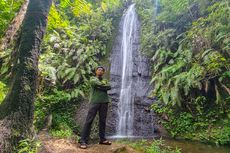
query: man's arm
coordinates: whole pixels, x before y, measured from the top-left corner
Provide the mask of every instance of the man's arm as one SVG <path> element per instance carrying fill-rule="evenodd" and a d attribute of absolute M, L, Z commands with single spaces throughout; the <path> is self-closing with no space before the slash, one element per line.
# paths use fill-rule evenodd
<path fill-rule="evenodd" d="M 96 88 L 101 90 L 106 91 L 111 89 L 111 87 L 108 83 L 104 82 L 105 83 L 100 82 L 97 78 L 94 77 L 93 79 L 92 77 L 90 81 L 92 86 Z"/>

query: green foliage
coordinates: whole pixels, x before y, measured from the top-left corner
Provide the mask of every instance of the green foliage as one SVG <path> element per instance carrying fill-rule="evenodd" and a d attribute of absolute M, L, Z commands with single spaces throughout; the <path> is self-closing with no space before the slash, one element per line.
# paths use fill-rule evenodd
<path fill-rule="evenodd" d="M 142 139 L 142 140 L 135 141 L 123 140 L 119 142 L 125 144 L 126 144 L 130 146 L 136 150 L 141 152 L 148 153 L 180 153 L 180 149 L 176 148 L 177 149 L 173 149 L 170 147 L 165 145 L 163 140 L 161 139 L 158 140 L 154 139 L 151 143 L 146 140 Z"/>
<path fill-rule="evenodd" d="M 159 16 L 158 15 L 158 19 L 166 21 L 174 21 L 176 20 L 178 15 L 182 15 L 185 11 L 188 11 L 189 7 L 189 2 L 192 2 L 189 0 L 170 0 L 172 1 L 165 0 L 161 0 L 160 2 L 163 8 L 161 9 L 163 10 Z"/>
<path fill-rule="evenodd" d="M 158 2 L 161 4 L 159 4 L 161 8 L 160 9 L 162 10 L 158 16 L 157 19 L 161 21 L 169 22 L 174 23 L 176 24 L 181 23 L 185 24 L 185 25 L 190 25 L 191 22 L 189 21 L 196 19 L 196 15 L 198 14 L 202 15 L 206 13 L 206 10 L 209 5 L 213 5 L 211 4 L 218 2 L 214 0 L 205 0 L 201 1 L 197 0 L 170 0 L 172 1 L 166 0 L 162 0 Z M 186 21 L 188 21 L 188 23 L 186 24 Z M 181 20 L 184 19 L 184 21 Z M 194 10 L 195 9 L 197 10 Z"/>
<path fill-rule="evenodd" d="M 71 95 L 70 94 L 63 91 L 60 91 L 56 89 L 52 90 L 47 93 L 41 96 L 41 95 L 37 97 L 37 99 L 35 103 L 35 109 L 36 107 L 34 119 L 35 118 L 34 122 L 35 126 L 39 130 L 44 127 L 45 120 L 48 115 L 52 114 L 53 116 L 53 124 L 58 126 L 60 120 L 62 120 L 58 117 L 55 116 L 55 114 L 59 114 L 66 113 L 63 117 L 64 118 L 63 121 L 65 121 L 66 122 L 68 117 L 71 117 L 73 111 L 75 107 L 73 106 L 77 104 L 75 100 L 70 101 L 71 97 Z M 72 124 L 73 122 L 68 121 L 68 124 Z M 68 119 L 71 120 L 71 119 L 72 118 Z M 57 124 L 54 123 L 57 122 Z"/>
<path fill-rule="evenodd" d="M 92 5 L 85 0 L 55 0 L 56 3 L 54 4 L 59 7 L 60 11 L 60 12 L 65 13 L 69 14 L 68 15 L 68 17 L 76 16 L 79 17 L 83 15 L 83 16 L 85 15 L 89 15 L 91 14 L 93 10 L 92 9 Z"/>
<path fill-rule="evenodd" d="M 6 95 L 7 89 L 6 85 L 2 82 L 0 80 L 0 105 L 1 103 L 4 99 Z"/>
<path fill-rule="evenodd" d="M 68 20 L 63 20 L 61 13 L 57 10 L 56 6 L 53 4 L 50 9 L 48 21 L 48 30 L 53 29 L 60 29 L 65 28 L 67 27 L 69 23 L 68 24 Z"/>
<path fill-rule="evenodd" d="M 10 23 L 17 14 L 20 8 L 24 2 L 24 0 L 0 0 L 0 42 L 1 40 L 1 39 L 4 35 Z M 0 79 L 6 81 L 10 76 L 11 66 L 12 68 L 13 63 L 12 61 L 13 57 L 11 57 L 12 49 L 13 48 L 8 48 L 10 49 L 2 50 L 0 52 Z"/>
<path fill-rule="evenodd" d="M 78 130 L 71 116 L 63 113 L 58 113 L 60 114 L 54 114 L 53 117 L 52 129 L 50 130 L 50 134 L 55 137 L 62 138 L 69 138 L 73 137 L 73 130 Z"/>
<path fill-rule="evenodd" d="M 72 4 L 72 9 L 73 13 L 75 16 L 79 16 L 83 14 L 90 14 L 91 12 L 91 6 L 89 2 L 88 4 L 86 0 L 74 0 L 74 2 Z"/>
<path fill-rule="evenodd" d="M 53 130 L 53 128 L 50 132 L 51 136 L 58 138 L 69 138 L 73 135 L 72 131 L 69 127 L 65 127 L 64 131 L 63 129 L 59 130 Z"/>
<path fill-rule="evenodd" d="M 47 118 L 50 114 L 52 117 L 52 122 L 49 131 L 52 136 L 60 138 L 72 138 L 74 137 L 74 133 L 75 133 L 80 130 L 79 129 L 75 122 L 73 118 L 75 109 L 77 104 L 78 104 L 77 99 L 71 99 L 71 95 L 70 94 L 65 92 L 66 91 L 61 91 L 54 89 L 56 90 L 50 91 L 44 95 L 38 97 L 35 103 L 36 110 L 35 111 L 35 117 L 34 123 L 37 130 L 41 130 L 45 126 Z"/>
<path fill-rule="evenodd" d="M 141 38 L 141 48 L 142 52 L 151 58 L 152 66 L 152 78 L 151 82 L 155 86 L 152 95 L 157 97 L 159 102 L 153 105 L 153 109 L 160 115 L 164 116 L 163 123 L 166 128 L 173 137 L 181 137 L 198 140 L 203 140 L 221 144 L 226 144 L 230 141 L 228 134 L 223 136 L 218 128 L 219 123 L 217 121 L 223 122 L 224 120 L 228 119 L 230 107 L 229 99 L 230 95 L 229 68 L 230 70 L 229 51 L 230 25 L 228 21 L 230 20 L 229 7 L 229 2 L 224 0 L 216 1 L 198 1 L 176 0 L 170 1 L 164 0 L 160 1 L 160 13 L 155 19 L 155 14 L 150 12 L 154 12 L 153 2 L 149 0 L 144 0 L 146 1 L 137 3 L 138 13 L 142 21 Z M 226 124 L 219 129 L 223 129 L 228 130 Z M 201 137 L 198 133 L 207 138 Z M 210 136 L 205 135 L 209 132 Z"/>
<path fill-rule="evenodd" d="M 201 132 L 198 134 L 201 140 L 205 142 L 212 142 L 216 144 L 217 145 L 225 145 L 230 143 L 230 131 L 229 124 L 227 125 L 220 125 L 217 127 L 213 128 L 209 131 L 207 130 L 203 132 Z"/>
<path fill-rule="evenodd" d="M 76 0 L 72 1 L 60 0 L 55 3 L 51 8 L 48 23 L 48 29 L 41 49 L 41 53 L 39 61 L 39 83 L 38 96 L 34 106 L 36 107 L 34 126 L 39 130 L 43 128 L 48 116 L 52 115 L 52 125 L 49 130 L 50 134 L 55 137 L 72 137 L 80 130 L 73 119 L 75 110 L 80 101 L 87 97 L 90 88 L 89 81 L 90 76 L 94 75 L 94 68 L 99 65 L 100 60 L 106 55 L 107 51 L 106 45 L 111 38 L 113 28 L 112 21 L 117 9 L 121 6 L 121 1 L 119 0 L 95 2 L 85 1 L 81 1 Z"/>
<path fill-rule="evenodd" d="M 146 153 L 180 153 L 180 149 L 176 148 L 177 149 L 173 149 L 168 146 L 164 145 L 164 143 L 162 139 L 157 140 L 153 141 L 153 142 L 150 147 L 149 146 L 146 150 Z"/>
<path fill-rule="evenodd" d="M 120 6 L 121 8 L 121 4 L 122 4 L 120 0 L 102 0 L 101 3 L 101 9 L 105 12 L 109 12 L 107 11 L 111 12 L 116 11 Z"/>
<path fill-rule="evenodd" d="M 187 34 L 184 39 L 180 42 L 180 46 L 177 52 L 173 53 L 168 50 L 164 51 L 172 54 L 168 58 L 166 55 L 162 61 L 161 59 L 163 52 L 160 46 L 158 50 L 153 57 L 153 61 L 155 64 L 153 73 L 154 75 L 152 82 L 156 83 L 155 91 L 159 98 L 161 98 L 167 105 L 171 99 L 171 104 L 177 104 L 181 106 L 181 99 L 184 99 L 184 97 L 190 97 L 194 89 L 201 90 L 206 90 L 207 93 L 210 88 L 206 85 L 202 85 L 207 82 L 214 81 L 215 83 L 214 87 L 213 87 L 216 92 L 216 103 L 220 103 L 220 97 L 225 95 L 220 95 L 220 90 L 224 90 L 221 86 L 222 83 L 217 80 L 227 71 L 229 71 L 229 62 L 227 59 L 228 56 L 224 49 L 225 47 L 222 42 L 219 44 L 213 41 L 219 38 L 214 37 L 209 38 L 212 32 L 216 34 L 216 31 L 210 31 L 216 29 L 216 26 L 209 22 L 215 20 L 212 18 L 213 14 L 220 14 L 224 13 L 218 10 L 216 13 L 214 8 L 214 10 L 206 19 L 202 18 L 195 22 L 194 23 L 192 28 L 186 32 Z M 225 3 L 219 3 L 220 8 L 221 7 L 225 6 L 226 8 Z M 226 85 L 225 92 L 228 92 L 229 84 Z M 162 45 L 168 48 L 169 44 L 166 43 Z M 229 20 L 230 16 L 226 16 L 225 20 Z M 197 28 L 198 25 L 207 25 L 202 27 Z M 225 30 L 224 34 L 229 34 L 229 32 Z M 229 26 L 227 22 L 223 27 Z M 205 24 L 203 20 L 204 20 L 210 24 Z M 216 15 L 219 20 L 220 16 Z M 203 36 L 207 36 L 206 38 L 202 38 Z M 221 103 L 225 103 L 224 99 Z M 160 72 L 159 69 L 160 65 L 161 67 Z M 162 34 L 158 31 L 159 35 Z M 216 50 L 218 47 L 218 51 Z"/>
<path fill-rule="evenodd" d="M 141 25 L 142 23 L 141 30 L 141 51 L 147 54 L 151 54 L 147 51 L 150 51 L 152 47 L 152 43 L 155 39 L 155 37 L 153 31 L 155 25 L 154 20 L 155 15 L 156 17 L 156 11 L 155 13 L 154 8 L 153 1 L 151 0 L 145 0 L 144 2 L 140 0 L 135 0 L 137 11 L 138 14 L 141 20 L 142 20 Z"/>
<path fill-rule="evenodd" d="M 180 110 L 178 110 L 169 106 L 165 106 L 160 104 L 156 104 L 152 105 L 152 109 L 158 114 L 162 116 L 162 118 L 161 122 L 164 126 L 169 132 L 169 134 L 173 137 L 180 137 L 193 140 L 211 143 L 218 145 L 222 145 L 229 144 L 230 140 L 229 132 L 229 117 L 227 118 L 223 117 L 224 116 L 223 112 L 218 112 L 220 111 L 216 108 L 217 109 L 210 108 L 208 109 L 203 106 L 206 101 L 205 97 L 198 97 L 194 102 L 196 106 L 197 112 L 196 111 L 196 116 L 190 112 L 183 112 Z M 221 120 L 219 116 L 223 116 Z"/>
<path fill-rule="evenodd" d="M 68 128 L 73 130 L 77 130 L 77 127 L 76 126 L 73 118 L 71 118 L 70 113 L 68 113 L 70 114 L 61 112 L 57 114 L 53 114 L 53 118 L 54 120 L 52 126 L 55 128 L 53 129 L 60 130 L 68 130 Z"/>
<path fill-rule="evenodd" d="M 13 18 L 16 14 L 20 7 L 24 1 L 25 0 L 0 0 L 0 9 L 1 7 L 0 16 L 0 38 L 2 37 L 6 29 Z"/>
<path fill-rule="evenodd" d="M 19 141 L 19 144 L 17 148 L 17 153 L 37 153 L 40 146 L 41 146 L 40 142 L 34 139 L 26 139 Z"/>
<path fill-rule="evenodd" d="M 142 140 L 134 142 L 129 142 L 127 139 L 127 143 L 133 148 L 137 150 L 145 152 L 144 151 L 146 150 L 144 149 L 147 145 L 147 140 L 143 139 Z"/>
<path fill-rule="evenodd" d="M 66 28 L 70 25 L 68 18 L 77 17 L 79 17 L 87 15 L 87 16 L 93 14 L 93 9 L 91 8 L 91 4 L 89 3 L 85 0 L 72 0 L 74 1 L 66 0 L 59 0 L 54 4 L 53 4 L 50 10 L 49 16 L 48 29 L 51 30 Z"/>
<path fill-rule="evenodd" d="M 154 66 L 154 77 L 152 81 L 153 82 L 157 83 L 155 91 L 159 93 L 164 100 L 163 101 L 167 104 L 170 96 L 170 92 L 175 95 L 171 95 L 171 99 L 177 95 L 183 94 L 186 96 L 195 88 L 202 90 L 202 81 L 210 80 L 214 77 L 221 76 L 227 70 L 229 70 L 229 62 L 223 53 L 224 49 L 220 49 L 220 51 L 216 51 L 211 48 L 210 43 L 208 47 L 208 42 L 212 43 L 213 38 L 209 40 L 196 37 L 196 30 L 201 31 L 203 36 L 205 36 L 204 31 L 206 27 L 200 28 L 202 27 L 197 28 L 193 27 L 187 32 L 188 34 L 183 41 L 179 42 L 180 46 L 177 52 L 170 52 L 170 44 L 164 43 L 161 45 L 157 45 L 158 50 L 154 55 L 152 59 L 156 66 Z M 162 51 L 162 47 L 167 48 L 165 52 L 171 53 L 171 56 L 164 58 L 166 59 L 161 60 L 161 53 L 165 57 Z M 194 51 L 202 47 L 203 51 L 199 51 L 195 56 L 191 56 Z M 164 91 L 163 87 L 167 88 L 171 87 L 172 91 L 170 91 L 165 94 Z M 193 23 L 198 26 L 198 22 L 201 21 L 199 24 L 204 25 L 201 20 L 201 19 Z M 209 20 L 214 21 L 208 18 L 215 12 L 213 12 L 204 20 Z M 210 33 L 210 26 L 207 26 L 207 33 Z M 158 32 L 158 38 L 163 32 Z M 163 33 L 163 35 L 169 38 L 170 37 Z M 196 42 L 202 44 L 200 47 L 199 44 L 195 44 Z M 218 4 L 222 6 L 225 4 L 224 3 Z M 169 95 L 168 96 L 169 98 L 165 98 L 165 95 Z M 161 66 L 161 70 L 159 72 L 159 66 Z M 152 42 L 153 44 L 157 44 L 156 42 Z M 215 26 L 211 29 L 216 29 Z M 213 44 L 217 45 L 217 43 L 213 43 Z M 178 87 L 179 84 L 182 87 Z M 227 31 L 223 33 L 228 33 Z M 216 33 L 215 31 L 211 33 Z M 161 42 L 163 40 L 159 39 Z M 178 102 L 178 100 L 173 100 Z M 161 87 L 161 91 L 159 90 Z M 183 89 L 181 92 L 181 88 Z M 219 11 L 214 13 L 220 12 Z M 168 31 L 167 30 L 162 31 Z"/>
<path fill-rule="evenodd" d="M 170 123 L 168 124 L 172 124 L 167 126 L 169 128 L 173 128 L 173 130 L 168 129 L 166 130 L 170 130 L 170 133 L 172 137 L 175 137 L 181 134 L 182 133 L 188 133 L 189 135 L 189 132 L 193 132 L 195 127 L 194 128 L 194 123 L 193 116 L 191 114 L 183 112 L 184 113 L 180 113 L 177 117 L 178 118 L 172 118 L 174 119 L 170 120 Z"/>
<path fill-rule="evenodd" d="M 44 54 L 41 55 L 41 62 L 39 66 L 43 76 L 44 76 L 50 80 L 52 80 L 51 82 L 63 84 L 68 84 L 68 86 L 79 85 L 83 83 L 87 83 L 90 75 L 93 75 L 94 68 L 98 65 L 99 59 L 106 54 L 106 44 L 110 38 L 112 29 L 112 19 L 107 19 L 103 16 L 103 12 L 100 10 L 96 10 L 92 15 L 80 18 L 79 17 L 78 27 L 67 25 L 69 27 L 61 26 L 57 23 L 50 22 L 50 29 L 54 29 L 46 36 L 45 43 L 43 49 Z M 75 91 L 75 95 L 78 95 L 76 89 Z M 61 22 L 61 18 L 57 19 Z M 55 27 L 63 27 L 61 29 Z M 80 91 L 79 94 L 84 95 Z"/>

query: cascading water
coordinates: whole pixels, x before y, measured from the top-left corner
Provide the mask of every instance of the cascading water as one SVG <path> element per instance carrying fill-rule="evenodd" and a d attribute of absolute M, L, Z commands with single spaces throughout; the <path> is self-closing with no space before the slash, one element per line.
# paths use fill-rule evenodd
<path fill-rule="evenodd" d="M 107 135 L 116 138 L 133 137 L 131 138 L 140 137 L 154 137 L 154 126 L 157 124 L 153 112 L 149 109 L 154 99 L 150 99 L 148 96 L 151 90 L 151 86 L 149 84 L 151 76 L 149 62 L 151 60 L 141 54 L 139 50 L 140 46 L 140 23 L 138 19 L 137 15 L 135 11 L 135 5 L 131 4 L 127 9 L 122 17 L 120 22 L 117 36 L 114 42 L 111 56 L 110 61 L 111 61 L 110 74 L 110 81 L 112 88 L 109 92 L 112 102 L 110 109 L 108 113 L 107 128 Z"/>
<path fill-rule="evenodd" d="M 122 42 L 121 51 L 123 56 L 122 63 L 122 72 L 121 89 L 118 107 L 119 124 L 118 125 L 117 134 L 120 136 L 132 136 L 133 134 L 134 107 L 133 103 L 132 90 L 132 85 L 133 79 L 132 81 L 133 63 L 133 41 L 136 37 L 137 25 L 137 16 L 135 12 L 135 6 L 133 3 L 128 9 L 125 15 L 124 20 L 123 27 L 122 32 L 123 30 Z"/>
<path fill-rule="evenodd" d="M 154 16 L 156 19 L 156 17 L 158 13 L 159 4 L 159 0 L 155 0 L 154 7 L 155 14 Z"/>

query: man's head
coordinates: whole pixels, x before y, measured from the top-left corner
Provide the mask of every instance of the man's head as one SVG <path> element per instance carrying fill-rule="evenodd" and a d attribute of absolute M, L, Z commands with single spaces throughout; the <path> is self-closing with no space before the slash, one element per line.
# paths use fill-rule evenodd
<path fill-rule="evenodd" d="M 105 68 L 101 66 L 99 66 L 96 68 L 96 72 L 95 72 L 97 77 L 98 75 L 99 77 L 103 76 L 103 75 L 105 72 Z"/>

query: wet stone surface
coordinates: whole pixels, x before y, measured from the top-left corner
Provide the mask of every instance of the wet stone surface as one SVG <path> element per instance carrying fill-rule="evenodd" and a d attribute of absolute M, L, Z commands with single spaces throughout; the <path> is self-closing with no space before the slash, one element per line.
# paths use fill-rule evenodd
<path fill-rule="evenodd" d="M 133 41 L 132 48 L 133 53 L 132 54 L 133 69 L 132 70 L 132 76 L 128 76 L 132 78 L 132 91 L 131 96 L 133 99 L 134 111 L 133 132 L 133 136 L 140 136 L 147 137 L 154 136 L 154 127 L 157 123 L 156 124 L 157 120 L 154 114 L 151 110 L 150 107 L 155 100 L 148 98 L 151 90 L 152 89 L 149 83 L 150 81 L 150 68 L 149 64 L 150 60 L 142 55 L 141 56 L 139 43 L 140 23 L 141 22 L 137 21 L 136 30 L 133 32 L 135 37 Z M 119 120 L 118 111 L 118 106 L 121 88 L 122 76 L 122 57 L 123 55 L 121 51 L 122 45 L 123 26 L 124 20 L 124 16 L 123 16 L 120 23 L 119 30 L 116 40 L 113 47 L 112 52 L 110 59 L 111 63 L 110 74 L 110 82 L 113 89 L 108 92 L 112 100 L 112 105 L 111 103 L 110 109 L 108 113 L 107 128 L 107 135 L 116 135 Z"/>

